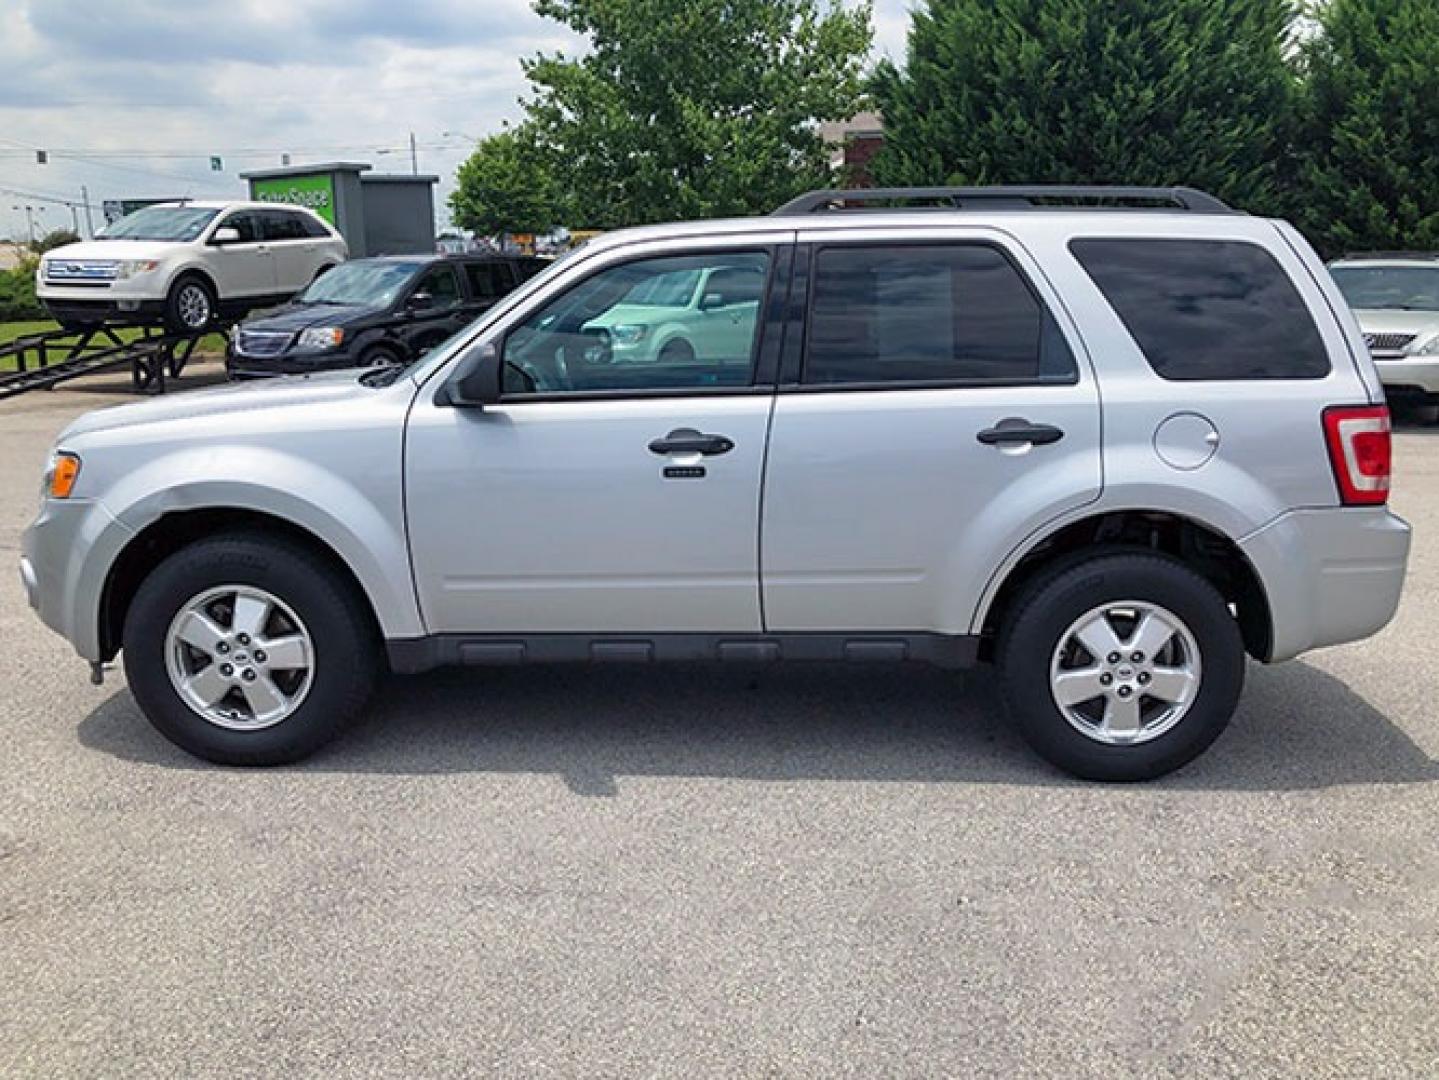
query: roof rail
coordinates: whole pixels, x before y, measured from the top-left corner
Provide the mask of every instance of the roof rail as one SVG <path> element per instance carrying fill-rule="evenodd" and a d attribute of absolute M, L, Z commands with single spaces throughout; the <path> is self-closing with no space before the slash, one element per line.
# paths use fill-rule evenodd
<path fill-rule="evenodd" d="M 1184 187 L 1094 186 L 1050 185 L 1027 186 L 997 186 L 979 187 L 935 187 L 814 190 L 788 202 L 773 212 L 776 217 L 833 211 L 898 210 L 957 210 L 983 207 L 991 209 L 1051 211 L 1070 210 L 1174 210 L 1210 214 L 1231 214 L 1237 212 L 1213 195 Z M 908 201 L 930 204 L 906 207 L 852 205 L 867 203 L 899 203 Z"/>
<path fill-rule="evenodd" d="M 1431 251 L 1412 251 L 1391 250 L 1387 251 L 1349 252 L 1342 255 L 1340 259 L 1365 260 L 1396 260 L 1400 259 L 1409 260 L 1439 260 L 1439 252 Z"/>

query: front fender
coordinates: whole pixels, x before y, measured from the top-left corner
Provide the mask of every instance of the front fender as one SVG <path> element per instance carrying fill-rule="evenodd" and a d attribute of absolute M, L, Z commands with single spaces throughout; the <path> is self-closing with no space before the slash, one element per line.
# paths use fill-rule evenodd
<path fill-rule="evenodd" d="M 358 578 L 386 638 L 419 636 L 423 631 L 409 568 L 398 474 L 398 454 L 387 477 L 354 470 L 365 486 L 309 460 L 258 445 L 221 446 L 181 450 L 156 457 L 115 482 L 105 494 L 104 504 L 118 527 L 134 535 L 169 513 L 206 509 L 234 509 L 276 516 L 305 530 L 336 553 Z M 107 576 L 113 559 L 103 569 Z"/>

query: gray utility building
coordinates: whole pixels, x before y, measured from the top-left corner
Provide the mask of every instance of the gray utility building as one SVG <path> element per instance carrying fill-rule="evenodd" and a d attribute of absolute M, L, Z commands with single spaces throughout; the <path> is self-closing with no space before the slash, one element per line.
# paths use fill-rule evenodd
<path fill-rule="evenodd" d="M 369 174 L 369 164 L 352 162 L 330 162 L 241 173 L 241 178 L 248 182 L 251 199 L 305 206 L 336 226 L 349 245 L 351 257 L 431 252 L 435 251 L 434 186 L 439 178 L 434 175 Z"/>

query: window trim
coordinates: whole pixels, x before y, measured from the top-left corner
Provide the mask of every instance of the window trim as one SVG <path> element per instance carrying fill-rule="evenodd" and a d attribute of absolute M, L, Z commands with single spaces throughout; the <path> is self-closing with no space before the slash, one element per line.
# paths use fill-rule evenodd
<path fill-rule="evenodd" d="M 994 238 L 980 237 L 918 239 L 885 237 L 802 244 L 808 260 L 805 272 L 807 279 L 797 351 L 785 373 L 794 380 L 780 382 L 779 391 L 785 393 L 912 391 L 959 389 L 1072 387 L 1079 383 L 1081 351 L 1027 272 L 1007 246 Z M 956 247 L 986 247 L 997 251 L 1015 273 L 1038 307 L 1041 318 L 1041 348 L 1045 321 L 1051 322 L 1069 351 L 1073 365 L 1071 372 L 1062 377 L 899 380 L 860 380 L 844 382 L 812 383 L 803 381 L 809 362 L 810 333 L 813 323 L 815 295 L 817 290 L 819 256 L 828 249 L 851 250 L 869 248 L 952 248 Z"/>
<path fill-rule="evenodd" d="M 1207 384 L 1310 382 L 1322 381 L 1334 375 L 1336 365 L 1319 318 L 1294 276 L 1269 246 L 1244 236 L 1181 235 L 1085 233 L 1071 236 L 1065 241 L 1065 249 L 1079 271 L 1128 336 L 1146 371 L 1162 383 L 1186 385 Z M 1133 328 L 1074 248 L 1074 244 L 1092 241 L 1143 243 L 1166 242 L 1183 242 L 1203 244 L 1235 244 L 1255 248 L 1270 260 L 1284 281 L 1288 284 L 1307 316 L 1325 361 L 1325 371 L 1315 374 L 1231 377 L 1207 377 L 1179 378 L 1162 373 L 1141 343 Z"/>
<path fill-rule="evenodd" d="M 792 255 L 796 245 L 792 243 L 737 244 L 733 245 L 644 252 L 606 262 L 577 277 L 538 308 L 525 312 L 495 342 L 502 363 L 510 337 L 527 319 L 600 274 L 636 263 L 666 259 L 692 258 L 738 254 L 764 254 L 768 260 L 763 298 L 759 309 L 752 352 L 751 377 L 748 385 L 632 388 L 506 393 L 502 391 L 498 405 L 677 398 L 773 395 L 779 348 L 785 327 L 783 304 L 786 296 Z"/>

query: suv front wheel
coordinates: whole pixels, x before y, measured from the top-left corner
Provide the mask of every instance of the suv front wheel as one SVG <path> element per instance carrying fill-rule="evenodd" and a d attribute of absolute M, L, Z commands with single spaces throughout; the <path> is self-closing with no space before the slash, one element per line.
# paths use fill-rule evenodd
<path fill-rule="evenodd" d="M 197 542 L 166 558 L 142 583 L 126 615 L 122 638 L 126 677 L 143 711 L 160 732 L 183 749 L 214 762 L 236 765 L 271 765 L 300 760 L 336 736 L 369 699 L 379 661 L 376 639 L 368 613 L 349 582 L 313 551 L 287 540 L 240 533 Z"/>
<path fill-rule="evenodd" d="M 180 277 L 171 287 L 166 299 L 164 314 L 167 329 L 175 333 L 196 334 L 206 331 L 216 318 L 216 299 L 213 291 L 202 277 L 192 274 Z"/>
<path fill-rule="evenodd" d="M 1183 766 L 1207 748 L 1225 728 L 1236 707 L 1243 682 L 1245 655 L 1239 628 L 1221 594 L 1204 578 L 1171 557 L 1147 553 L 1118 553 L 1093 557 L 1040 575 L 1022 590 L 1001 633 L 997 658 L 1005 698 L 1026 739 L 1047 760 L 1071 774 L 1091 780 L 1128 781 L 1151 779 Z"/>

